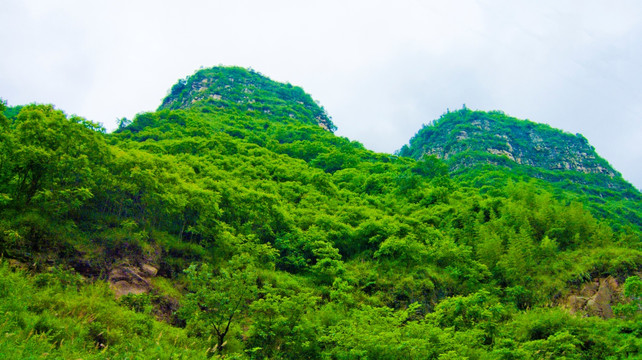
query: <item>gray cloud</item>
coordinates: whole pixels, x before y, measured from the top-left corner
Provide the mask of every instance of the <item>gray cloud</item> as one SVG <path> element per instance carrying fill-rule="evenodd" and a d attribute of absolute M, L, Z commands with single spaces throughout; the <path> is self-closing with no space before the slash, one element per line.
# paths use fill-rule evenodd
<path fill-rule="evenodd" d="M 606 2 L 602 1 L 412 1 L 220 1 L 27 1 L 7 0 L 0 15 L 0 95 L 12 104 L 35 102 L 55 103 L 61 109 L 104 123 L 107 128 L 114 128 L 117 118 L 155 109 L 173 83 L 200 67 L 220 64 L 252 67 L 278 81 L 288 81 L 302 87 L 325 106 L 339 128 L 339 134 L 361 142 L 373 150 L 391 152 L 402 146 L 424 124 L 438 117 L 448 109 L 457 109 L 464 103 L 470 108 L 484 110 L 500 109 L 510 115 L 546 123 L 570 132 L 584 134 L 600 153 L 638 188 L 642 187 L 642 120 L 642 26 L 642 5 L 635 1 Z"/>

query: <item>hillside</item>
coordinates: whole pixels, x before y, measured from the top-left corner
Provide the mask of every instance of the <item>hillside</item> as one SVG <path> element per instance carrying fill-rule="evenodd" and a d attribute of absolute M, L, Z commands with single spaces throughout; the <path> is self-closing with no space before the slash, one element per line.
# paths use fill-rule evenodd
<path fill-rule="evenodd" d="M 593 359 L 634 358 L 642 355 L 641 297 L 642 231 L 632 226 L 615 226 L 620 218 L 590 213 L 591 198 L 569 199 L 536 182 L 510 178 L 500 173 L 484 189 L 449 173 L 447 164 L 434 157 L 412 158 L 372 152 L 359 143 L 335 135 L 319 122 L 321 108 L 302 89 L 294 102 L 280 90 L 291 88 L 248 70 L 219 67 L 201 70 L 174 86 L 157 112 L 143 113 L 111 134 L 89 120 L 67 115 L 51 106 L 34 104 L 0 110 L 0 205 L 0 354 L 9 359 L 44 357 L 96 359 L 115 358 L 356 359 L 531 359 L 546 358 Z M 201 91 L 194 84 L 216 84 Z M 257 104 L 266 104 L 267 111 L 257 111 Z"/>
<path fill-rule="evenodd" d="M 293 118 L 305 123 L 316 124 L 327 130 L 334 131 L 336 128 L 324 109 L 299 87 L 275 82 L 255 71 L 237 67 L 215 67 L 208 69 L 202 69 L 175 84 L 171 89 L 169 94 L 163 101 L 158 110 L 169 109 L 183 109 L 192 107 L 197 103 L 218 108 L 233 108 L 245 111 L 262 113 L 281 118 Z"/>
<path fill-rule="evenodd" d="M 635 226 L 642 227 L 642 194 L 622 177 L 608 162 L 599 156 L 585 138 L 581 134 L 572 135 L 546 125 L 510 117 L 498 111 L 491 112 L 473 111 L 465 108 L 454 112 L 450 112 L 420 130 L 398 153 L 402 156 L 409 156 L 417 159 L 433 155 L 445 161 L 453 176 L 469 184 L 482 187 L 489 182 L 497 171 L 502 172 L 501 178 L 521 180 L 540 179 L 539 186 L 547 186 L 559 196 L 570 196 L 582 201 L 595 210 L 596 214 L 608 218 L 616 218 L 619 223 L 631 223 Z"/>

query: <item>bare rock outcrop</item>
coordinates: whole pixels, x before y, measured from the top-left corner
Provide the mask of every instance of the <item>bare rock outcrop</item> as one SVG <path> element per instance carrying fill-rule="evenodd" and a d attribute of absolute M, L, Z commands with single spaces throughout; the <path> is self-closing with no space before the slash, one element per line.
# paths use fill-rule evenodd
<path fill-rule="evenodd" d="M 150 279 L 156 275 L 158 270 L 154 267 L 148 264 L 144 264 L 139 267 L 123 264 L 122 265 L 116 266 L 110 271 L 108 278 L 109 283 L 117 298 L 129 294 L 140 294 L 149 292 L 151 289 Z"/>
<path fill-rule="evenodd" d="M 620 293 L 620 288 L 617 280 L 610 276 L 606 278 L 596 279 L 592 282 L 586 284 L 580 289 L 579 293 L 571 295 L 567 298 L 567 306 L 572 313 L 580 312 L 584 313 L 588 316 L 598 316 L 605 319 L 612 318 L 613 314 L 612 305 L 619 299 Z"/>

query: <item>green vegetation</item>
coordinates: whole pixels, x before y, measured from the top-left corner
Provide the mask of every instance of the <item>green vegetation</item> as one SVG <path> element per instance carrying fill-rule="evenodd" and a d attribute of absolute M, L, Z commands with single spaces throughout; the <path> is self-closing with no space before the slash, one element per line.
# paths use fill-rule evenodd
<path fill-rule="evenodd" d="M 197 104 L 222 109 L 235 109 L 255 113 L 269 114 L 273 121 L 279 118 L 296 118 L 299 122 L 315 124 L 319 124 L 333 132 L 336 128 L 324 109 L 317 104 L 302 88 L 288 84 L 277 83 L 254 71 L 238 67 L 218 68 L 202 69 L 193 75 L 181 80 L 171 88 L 169 95 L 165 98 L 159 109 L 177 109 L 191 107 Z"/>
<path fill-rule="evenodd" d="M 433 155 L 443 159 L 449 166 L 452 176 L 460 183 L 487 191 L 499 185 L 505 185 L 507 181 L 535 181 L 538 187 L 544 188 L 560 199 L 571 201 L 580 201 L 598 217 L 607 219 L 613 227 L 632 226 L 642 231 L 642 194 L 630 184 L 600 156 L 581 134 L 572 135 L 543 124 L 512 118 L 498 111 L 486 112 L 464 109 L 446 113 L 439 119 L 421 129 L 398 153 L 402 156 L 408 156 L 417 159 Z"/>
<path fill-rule="evenodd" d="M 642 317 L 639 274 L 642 269 L 642 230 L 614 208 L 636 210 L 639 200 L 605 197 L 596 204 L 593 195 L 563 190 L 556 184 L 496 170 L 486 174 L 479 169 L 448 171 L 449 163 L 427 155 L 419 159 L 375 153 L 358 143 L 334 135 L 329 117 L 300 88 L 274 83 L 259 74 L 239 68 L 203 69 L 174 86 L 158 111 L 122 120 L 120 129 L 110 134 L 86 119 L 70 117 L 46 104 L 0 109 L 0 209 L 0 354 L 2 358 L 188 359 L 217 358 L 246 359 L 633 359 L 642 356 Z"/>

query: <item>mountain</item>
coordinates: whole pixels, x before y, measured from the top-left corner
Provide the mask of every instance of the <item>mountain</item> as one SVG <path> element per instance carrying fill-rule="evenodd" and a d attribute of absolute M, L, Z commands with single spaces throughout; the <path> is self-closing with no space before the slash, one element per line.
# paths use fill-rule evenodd
<path fill-rule="evenodd" d="M 604 199 L 610 199 L 610 203 L 619 202 L 622 206 L 612 212 L 612 216 L 625 212 L 623 221 L 630 221 L 637 226 L 642 226 L 642 194 L 622 177 L 609 163 L 598 155 L 595 150 L 582 135 L 566 133 L 546 125 L 510 117 L 499 111 L 473 111 L 464 107 L 460 110 L 448 113 L 419 130 L 409 143 L 398 151 L 399 155 L 420 159 L 425 156 L 435 156 L 445 161 L 452 175 L 463 181 L 482 187 L 498 170 L 504 174 L 499 177 L 524 180 L 537 179 L 559 193 L 574 194 L 589 201 L 600 212 L 605 213 L 605 209 L 595 205 L 605 203 Z"/>
<path fill-rule="evenodd" d="M 193 107 L 197 104 L 219 108 L 235 108 L 243 111 L 258 112 L 281 117 L 295 118 L 302 122 L 316 124 L 329 131 L 337 130 L 324 109 L 299 87 L 275 82 L 255 71 L 238 67 L 215 67 L 207 69 L 202 69 L 175 84 L 163 101 L 158 110 L 169 109 L 183 109 Z"/>
<path fill-rule="evenodd" d="M 90 120 L 68 115 L 51 105 L 33 104 L 8 108 L 0 101 L 0 352 L 5 359 L 41 358 L 328 359 L 527 359 L 550 358 L 599 359 L 636 358 L 641 356 L 642 231 L 616 210 L 632 204 L 613 196 L 589 196 L 488 162 L 478 169 L 462 167 L 450 174 L 449 163 L 431 155 L 414 158 L 372 152 L 357 142 L 335 135 L 323 109 L 302 91 L 245 69 L 217 67 L 200 70 L 175 85 L 157 111 L 138 114 L 131 122 L 122 120 L 118 130 L 110 134 Z M 564 170 L 566 176 L 610 175 Z"/>

